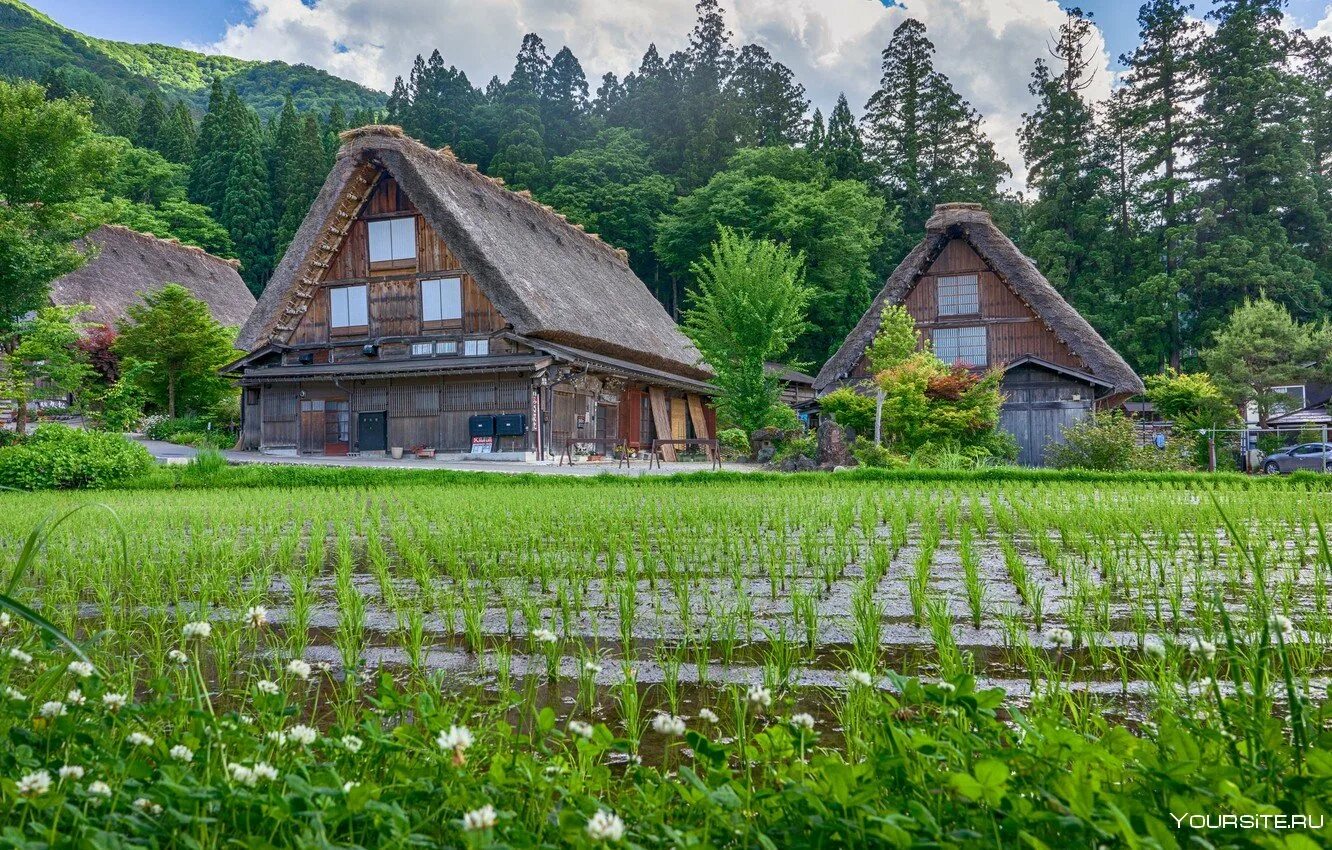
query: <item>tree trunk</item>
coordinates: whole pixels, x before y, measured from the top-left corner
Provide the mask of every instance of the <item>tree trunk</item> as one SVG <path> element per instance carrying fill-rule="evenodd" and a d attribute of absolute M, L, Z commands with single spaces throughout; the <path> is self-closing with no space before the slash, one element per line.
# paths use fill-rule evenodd
<path fill-rule="evenodd" d="M 876 390 L 876 407 L 874 437 L 874 441 L 876 445 L 882 445 L 882 413 L 885 396 L 884 390 L 880 388 Z"/>
<path fill-rule="evenodd" d="M 173 419 L 176 418 L 176 387 L 177 377 L 174 370 L 168 370 L 168 417 Z"/>

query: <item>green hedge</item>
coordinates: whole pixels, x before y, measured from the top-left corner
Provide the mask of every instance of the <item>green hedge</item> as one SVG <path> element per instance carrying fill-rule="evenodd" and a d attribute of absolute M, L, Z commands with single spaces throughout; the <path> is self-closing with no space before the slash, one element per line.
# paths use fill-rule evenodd
<path fill-rule="evenodd" d="M 119 435 L 49 424 L 40 426 L 24 442 L 0 449 L 0 486 L 27 490 L 50 489 L 103 488 L 145 475 L 154 467 L 153 459 L 144 447 Z"/>

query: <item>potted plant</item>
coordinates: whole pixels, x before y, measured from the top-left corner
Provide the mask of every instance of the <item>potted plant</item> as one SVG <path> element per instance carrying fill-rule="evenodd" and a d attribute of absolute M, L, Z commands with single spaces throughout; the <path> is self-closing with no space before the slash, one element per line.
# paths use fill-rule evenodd
<path fill-rule="evenodd" d="M 433 459 L 436 454 L 436 449 L 432 447 L 423 446 L 415 447 L 414 452 L 418 459 Z"/>
<path fill-rule="evenodd" d="M 404 448 L 400 446 L 390 447 L 390 454 L 392 458 L 396 460 L 403 458 Z"/>

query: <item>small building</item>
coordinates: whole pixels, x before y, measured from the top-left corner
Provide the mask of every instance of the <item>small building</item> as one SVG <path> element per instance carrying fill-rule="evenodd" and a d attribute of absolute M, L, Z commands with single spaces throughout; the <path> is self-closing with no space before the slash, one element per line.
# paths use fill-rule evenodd
<path fill-rule="evenodd" d="M 926 235 L 889 276 L 881 292 L 837 352 L 826 362 L 816 378 L 815 389 L 820 396 L 847 383 L 855 384 L 870 377 L 866 351 L 878 330 L 884 305 L 903 304 L 914 318 L 923 338 L 944 362 L 960 362 L 975 369 L 1002 368 L 1005 399 L 1000 425 L 1018 439 L 1021 464 L 1041 466 L 1048 443 L 1062 441 L 1064 429 L 1096 410 L 1111 410 L 1145 389 L 1141 380 L 1081 315 L 1068 304 L 1034 265 L 995 224 L 980 204 L 939 204 L 928 222 Z"/>
<path fill-rule="evenodd" d="M 85 237 L 85 241 L 96 247 L 97 254 L 80 268 L 54 281 L 50 288 L 50 301 L 55 306 L 91 305 L 92 310 L 80 317 L 84 321 L 113 328 L 132 305 L 141 303 L 143 294 L 161 290 L 169 283 L 179 284 L 208 305 L 213 316 L 222 325 L 238 328 L 247 320 L 257 301 L 239 275 L 237 262 L 212 255 L 201 249 L 115 225 L 104 225 Z"/>
<path fill-rule="evenodd" d="M 560 214 L 460 161 L 448 149 L 432 150 L 393 127 L 371 126 L 345 133 L 337 161 L 244 329 L 238 345 L 249 353 L 227 369 L 243 386 L 242 449 L 323 454 L 370 453 L 395 448 L 518 459 L 558 456 L 571 443 L 608 454 L 619 440 L 644 449 L 655 439 L 709 438 L 714 432 L 709 371 L 698 352 L 630 268 L 625 254 L 565 220 Z"/>
<path fill-rule="evenodd" d="M 769 361 L 765 365 L 765 372 L 769 375 L 778 377 L 781 387 L 780 402 L 793 408 L 798 408 L 806 403 L 814 400 L 816 396 L 814 389 L 814 377 L 785 365 Z"/>

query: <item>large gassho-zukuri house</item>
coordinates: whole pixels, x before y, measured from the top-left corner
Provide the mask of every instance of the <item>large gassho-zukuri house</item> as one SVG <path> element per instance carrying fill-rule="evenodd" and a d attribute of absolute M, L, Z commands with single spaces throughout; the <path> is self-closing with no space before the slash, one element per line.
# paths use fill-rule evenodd
<path fill-rule="evenodd" d="M 249 353 L 227 369 L 243 386 L 241 447 L 277 453 L 337 454 L 433 450 L 444 456 L 465 453 L 512 460 L 557 457 L 572 440 L 585 440 L 587 449 L 608 452 L 620 440 L 643 449 L 653 440 L 713 437 L 710 374 L 697 351 L 628 265 L 624 254 L 523 193 L 513 192 L 443 149 L 437 151 L 407 137 L 397 127 L 373 126 L 345 132 L 336 164 L 241 333 L 237 346 Z M 666 460 L 674 459 L 673 446 L 661 447 Z"/>
<path fill-rule="evenodd" d="M 1081 315 L 1066 302 L 1030 260 L 994 224 L 989 214 L 978 204 L 940 204 L 928 222 L 926 235 L 890 275 L 874 302 L 833 357 L 826 362 L 815 380 L 818 395 L 870 378 L 866 351 L 878 330 L 883 307 L 903 303 L 937 356 L 947 362 L 961 362 L 975 369 L 1003 368 L 1001 426 L 1018 438 L 1021 464 L 1042 465 L 1047 444 L 1062 441 L 1064 429 L 1096 410 L 1112 409 L 1144 389 L 1142 381 Z"/>

